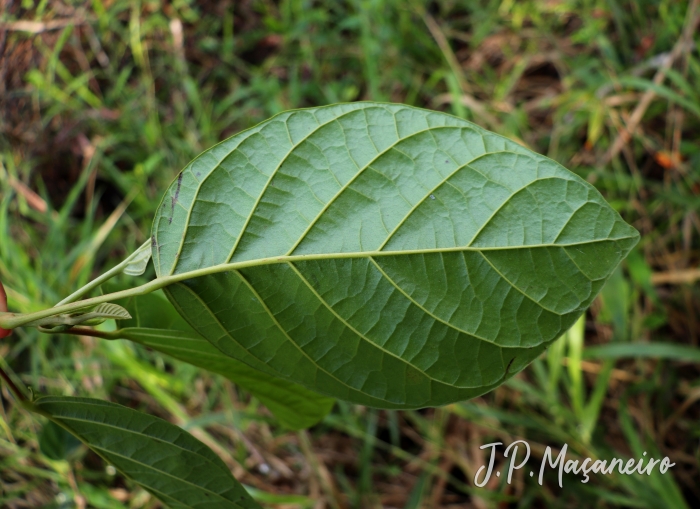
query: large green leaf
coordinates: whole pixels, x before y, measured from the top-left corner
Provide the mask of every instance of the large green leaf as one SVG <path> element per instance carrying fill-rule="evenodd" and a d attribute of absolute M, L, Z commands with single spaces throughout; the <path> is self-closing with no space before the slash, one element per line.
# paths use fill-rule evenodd
<path fill-rule="evenodd" d="M 32 404 L 36 410 L 77 437 L 121 472 L 174 509 L 196 508 L 239 509 L 260 509 L 238 482 L 234 479 L 226 465 L 207 447 L 182 429 L 159 418 L 112 403 L 88 398 L 62 397 L 41 397 Z"/>
<path fill-rule="evenodd" d="M 158 278 L 169 278 L 165 292 L 183 317 L 218 349 L 258 369 L 339 398 L 377 407 L 408 408 L 443 404 L 476 396 L 492 389 L 523 368 L 583 313 L 620 261 L 638 241 L 638 233 L 612 210 L 595 188 L 555 162 L 473 124 L 445 114 L 394 104 L 354 103 L 282 113 L 205 151 L 185 168 L 167 190 L 153 222 L 152 253 Z"/>
<path fill-rule="evenodd" d="M 113 332 L 111 336 L 131 340 L 185 362 L 224 376 L 257 397 L 275 416 L 282 425 L 294 430 L 307 428 L 319 422 L 331 409 L 335 400 L 311 391 L 297 384 L 266 374 L 224 354 L 196 332 L 183 320 L 159 291 L 135 297 L 123 303 L 133 317 L 129 320 L 120 320 L 119 325 L 124 327 Z"/>

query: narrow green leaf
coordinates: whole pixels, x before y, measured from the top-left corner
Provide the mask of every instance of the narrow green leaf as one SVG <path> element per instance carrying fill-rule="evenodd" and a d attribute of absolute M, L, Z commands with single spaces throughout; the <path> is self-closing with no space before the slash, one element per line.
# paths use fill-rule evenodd
<path fill-rule="evenodd" d="M 594 187 L 553 161 L 464 120 L 441 113 L 396 104 L 352 103 L 282 113 L 209 149 L 186 166 L 166 192 L 152 224 L 152 251 L 157 277 L 164 280 L 166 295 L 189 324 L 226 354 L 274 376 L 280 376 L 325 394 L 374 407 L 405 408 L 440 405 L 474 397 L 495 388 L 528 364 L 576 321 L 596 296 L 619 263 L 637 242 L 640 234 L 621 219 Z"/>
<path fill-rule="evenodd" d="M 700 107 L 694 100 L 684 97 L 667 86 L 655 84 L 653 81 L 633 76 L 619 78 L 620 84 L 641 90 L 653 90 L 655 94 L 683 107 L 700 118 Z"/>
<path fill-rule="evenodd" d="M 277 377 L 272 377 L 224 354 L 194 331 L 179 315 L 159 291 L 149 294 L 132 298 L 125 304 L 133 315 L 133 319 L 119 322 L 123 328 L 115 332 L 120 338 L 133 341 L 193 365 L 224 376 L 256 397 L 272 412 L 282 425 L 294 430 L 307 428 L 319 422 L 331 409 L 335 400 L 311 391 L 299 385 Z"/>
<path fill-rule="evenodd" d="M 285 494 L 278 494 L 266 492 L 252 487 L 246 486 L 246 489 L 255 500 L 263 503 L 286 507 L 292 507 L 300 509 L 310 509 L 314 507 L 317 502 L 313 499 L 303 495 Z"/>
<path fill-rule="evenodd" d="M 700 363 L 700 348 L 687 345 L 668 343 L 620 343 L 616 342 L 603 345 L 586 348 L 583 352 L 583 358 L 606 359 L 633 358 L 655 358 Z"/>
<path fill-rule="evenodd" d="M 36 410 L 77 437 L 96 453 L 112 464 L 115 468 L 174 509 L 196 508 L 207 509 L 259 509 L 259 507 L 233 477 L 223 461 L 204 445 L 182 429 L 159 418 L 112 403 L 88 398 L 60 397 L 42 397 L 33 403 Z"/>

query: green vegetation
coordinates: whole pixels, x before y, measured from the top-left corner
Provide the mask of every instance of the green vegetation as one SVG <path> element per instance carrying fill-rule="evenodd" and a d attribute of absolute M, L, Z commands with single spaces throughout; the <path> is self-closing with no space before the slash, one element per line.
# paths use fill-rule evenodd
<path fill-rule="evenodd" d="M 1 14 L 0 271 L 12 311 L 31 312 L 49 307 L 145 243 L 161 192 L 190 159 L 216 142 L 285 109 L 356 100 L 389 100 L 442 110 L 467 119 L 551 157 L 595 185 L 620 214 L 642 232 L 642 241 L 608 283 L 591 312 L 526 370 L 486 396 L 438 409 L 414 411 L 379 411 L 342 403 L 310 431 L 289 432 L 243 387 L 136 344 L 19 329 L 0 344 L 3 367 L 39 393 L 96 397 L 139 409 L 179 424 L 210 447 L 264 505 L 310 507 L 319 499 L 328 507 L 400 507 L 495 506 L 499 502 L 516 506 L 684 507 L 698 503 L 698 307 L 697 271 L 700 197 L 699 97 L 692 85 L 700 76 L 697 36 L 698 2 L 473 2 L 468 9 L 455 2 L 359 1 L 327 6 L 301 1 L 161 5 L 118 1 L 78 6 L 49 2 L 13 4 Z M 3 386 L 0 443 L 1 504 L 16 507 L 156 507 L 159 503 L 51 426 L 41 427 L 16 406 Z M 486 458 L 480 444 L 526 438 L 539 458 L 546 445 L 568 445 L 573 454 L 591 458 L 668 456 L 677 464 L 667 476 L 596 476 L 587 485 L 567 476 L 562 491 L 553 471 L 543 487 L 521 473 L 510 486 L 496 477 L 486 489 L 474 488 L 473 475 Z"/>

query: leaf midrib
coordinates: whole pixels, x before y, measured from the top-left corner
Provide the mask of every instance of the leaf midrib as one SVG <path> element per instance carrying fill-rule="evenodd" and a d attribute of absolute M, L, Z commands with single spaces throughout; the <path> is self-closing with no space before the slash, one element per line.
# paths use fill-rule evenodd
<path fill-rule="evenodd" d="M 83 422 L 93 425 L 98 428 L 103 427 L 116 429 L 126 434 L 132 434 L 144 437 L 149 439 L 167 444 L 177 449 L 204 459 L 209 464 L 217 468 L 220 473 L 230 474 L 229 470 L 223 470 L 215 462 L 197 452 L 184 448 L 166 440 L 126 428 L 92 420 L 52 414 L 52 418 L 57 420 Z M 181 482 L 188 484 L 196 488 L 209 493 L 227 502 L 232 502 L 232 501 L 200 485 L 194 483 L 184 478 L 176 476 L 153 466 L 128 456 L 119 453 L 114 450 L 99 446 L 89 441 L 80 433 L 74 429 L 74 433 L 83 438 L 89 447 L 123 458 Z M 90 405 L 89 403 L 80 402 L 81 405 L 85 404 Z M 92 405 L 101 407 L 101 405 Z M 146 484 L 138 483 L 146 486 Z"/>
<path fill-rule="evenodd" d="M 144 467 L 167 477 L 169 477 L 179 482 L 187 484 L 197 489 L 211 494 L 223 501 L 226 502 L 235 504 L 235 502 L 226 498 L 219 494 L 192 482 L 180 477 L 178 477 L 155 467 L 119 453 L 113 450 L 94 445 L 90 445 L 90 447 L 103 452 L 104 454 L 117 456 L 126 460 Z M 143 482 L 137 482 L 141 485 L 150 489 L 152 488 Z"/>
<path fill-rule="evenodd" d="M 291 262 L 342 259 L 417 255 L 426 254 L 435 254 L 453 252 L 478 252 L 501 251 L 528 249 L 555 248 L 564 248 L 604 242 L 616 242 L 636 237 L 636 235 L 620 237 L 599 239 L 565 244 L 537 244 L 513 246 L 504 246 L 482 247 L 464 246 L 440 248 L 429 248 L 408 250 L 378 251 L 362 251 L 291 255 L 283 255 L 219 264 L 170 275 L 157 277 L 154 281 L 155 288 L 161 288 L 173 283 L 192 278 L 223 272 L 259 266 Z"/>
<path fill-rule="evenodd" d="M 498 275 L 515 290 L 544 310 L 558 316 L 562 316 L 568 313 L 559 313 L 549 308 L 528 294 L 513 283 L 503 274 L 483 255 L 483 251 L 491 251 L 509 249 L 526 249 L 555 247 L 560 248 L 566 252 L 565 247 L 620 240 L 632 237 L 623 237 L 619 239 L 605 239 L 567 244 L 548 244 L 525 246 L 516 246 L 504 248 L 476 248 L 468 246 L 457 248 L 434 249 L 426 250 L 384 251 L 311 255 L 282 256 L 220 265 L 206 268 L 208 269 L 219 268 L 215 271 L 211 270 L 206 274 L 196 274 L 201 276 L 218 272 L 235 271 L 241 278 L 246 285 L 251 286 L 237 269 L 274 264 L 288 264 L 296 270 L 292 262 L 347 258 L 369 258 L 371 262 L 377 265 L 373 258 L 381 256 L 392 256 L 416 254 L 477 251 Z M 459 332 L 496 346 L 504 350 L 522 348 L 521 346 L 502 345 L 457 327 L 443 320 L 428 312 L 429 315 Z M 385 352 L 401 360 L 419 371 L 425 376 L 439 383 L 447 383 L 440 380 L 434 379 L 411 363 L 393 353 L 387 351 Z M 178 279 L 189 279 L 189 277 L 196 277 L 193 272 L 199 272 L 207 269 L 198 269 L 189 273 L 180 274 Z M 400 290 L 412 302 L 424 311 L 428 311 L 404 292 Z M 380 271 L 392 285 L 398 288 L 395 282 L 380 269 Z M 380 346 L 354 331 L 362 338 L 384 351 Z M 322 369 L 313 359 L 309 358 L 313 364 Z M 341 381 L 337 380 L 353 390 L 357 390 Z M 221 323 L 220 325 L 222 330 L 228 333 Z M 164 279 L 170 279 L 178 276 L 170 276 Z M 194 296 L 199 297 L 195 292 L 191 292 Z M 202 304 L 208 308 L 204 302 L 199 299 Z M 321 302 L 326 303 L 323 299 L 318 298 Z M 280 325 L 280 330 L 286 333 Z M 294 345 L 295 342 L 288 338 Z M 334 376 L 327 372 L 328 376 Z M 186 290 L 191 290 L 185 286 Z"/>
<path fill-rule="evenodd" d="M 548 247 L 564 247 L 588 244 L 595 242 L 618 240 L 633 237 L 625 237 L 614 239 L 607 238 L 568 244 L 549 244 L 471 248 L 472 245 L 498 212 L 517 194 L 540 180 L 563 178 L 555 175 L 540 177 L 511 192 L 509 196 L 495 209 L 472 237 L 467 246 L 448 248 L 390 251 L 382 251 L 383 247 L 390 241 L 407 219 L 432 193 L 458 172 L 480 159 L 498 153 L 511 153 L 515 155 L 524 155 L 508 150 L 486 151 L 472 159 L 454 169 L 420 199 L 391 231 L 378 249 L 374 251 L 351 253 L 330 253 L 322 255 L 293 255 L 311 229 L 342 193 L 380 157 L 397 147 L 400 143 L 420 134 L 429 132 L 435 142 L 434 131 L 440 129 L 472 129 L 478 132 L 481 128 L 465 121 L 465 126 L 430 126 L 426 129 L 414 132 L 402 138 L 397 134 L 397 140 L 378 153 L 361 168 L 350 153 L 349 156 L 358 170 L 328 201 L 317 214 L 285 255 L 230 263 L 230 261 L 245 234 L 246 229 L 270 183 L 289 156 L 303 143 L 321 129 L 346 116 L 362 110 L 366 116 L 365 108 L 358 108 L 343 113 L 324 123 L 319 124 L 295 144 L 291 139 L 287 118 L 284 122 L 292 146 L 275 167 L 260 192 L 224 263 L 179 274 L 194 274 L 209 268 L 221 268 L 210 273 L 220 272 L 258 265 L 272 264 L 276 262 L 292 262 L 300 260 L 373 257 L 385 255 L 418 254 L 434 252 L 466 251 L 470 250 L 479 251 L 517 249 Z M 237 149 L 249 137 L 246 137 L 222 157 L 214 168 L 199 182 L 191 203 L 171 270 L 167 277 L 175 276 L 192 211 L 197 203 L 197 196 L 204 182 L 219 168 L 222 161 Z M 379 103 L 375 106 L 391 113 L 397 126 L 396 114 Z M 477 169 L 471 168 L 489 181 L 496 183 L 487 175 Z M 558 238 L 571 218 L 569 218 L 556 237 Z M 251 261 L 253 265 L 242 265 Z M 312 108 L 311 113 L 318 120 Z M 446 155 L 455 162 L 451 155 Z M 372 140 L 369 131 L 367 136 Z"/>
<path fill-rule="evenodd" d="M 90 423 L 96 425 L 120 430 L 126 433 L 130 433 L 136 435 L 149 439 L 171 445 L 173 447 L 205 459 L 209 464 L 216 465 L 213 461 L 200 453 L 183 447 L 158 437 L 150 435 L 130 429 L 88 419 L 84 419 L 76 417 L 72 417 L 64 415 L 57 415 L 52 413 L 52 418 L 73 421 Z M 182 433 L 187 433 L 187 432 L 178 427 Z M 85 403 L 79 402 L 78 405 L 85 405 Z M 96 407 L 100 405 L 92 405 Z M 221 468 L 217 464 L 217 468 Z"/>

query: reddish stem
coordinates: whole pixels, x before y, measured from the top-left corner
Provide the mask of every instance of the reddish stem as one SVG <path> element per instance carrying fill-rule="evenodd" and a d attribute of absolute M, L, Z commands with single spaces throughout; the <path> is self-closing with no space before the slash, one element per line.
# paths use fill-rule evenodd
<path fill-rule="evenodd" d="M 7 303 L 7 297 L 3 286 L 0 280 L 0 312 L 8 312 Z M 0 339 L 9 336 L 12 332 L 12 330 L 0 328 Z"/>
<path fill-rule="evenodd" d="M 6 384 L 7 384 L 11 391 L 20 401 L 24 402 L 28 401 L 23 391 L 18 388 L 9 376 L 1 367 L 0 369 L 0 376 Z"/>

